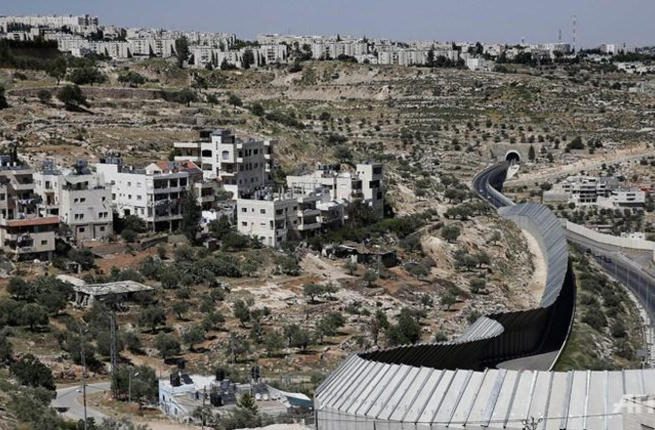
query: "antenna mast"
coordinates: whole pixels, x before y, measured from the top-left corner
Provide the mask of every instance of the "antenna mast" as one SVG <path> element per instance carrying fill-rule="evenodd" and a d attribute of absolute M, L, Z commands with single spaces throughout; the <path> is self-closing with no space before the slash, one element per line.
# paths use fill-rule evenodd
<path fill-rule="evenodd" d="M 572 20 L 572 40 L 573 50 L 575 53 L 576 49 L 576 42 L 577 22 L 577 16 L 575 15 L 573 15 Z"/>

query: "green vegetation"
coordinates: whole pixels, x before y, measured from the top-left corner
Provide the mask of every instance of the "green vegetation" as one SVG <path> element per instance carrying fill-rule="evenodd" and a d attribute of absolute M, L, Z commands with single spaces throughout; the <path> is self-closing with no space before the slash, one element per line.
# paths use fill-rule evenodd
<path fill-rule="evenodd" d="M 638 310 L 622 286 L 610 280 L 595 267 L 591 265 L 590 256 L 577 253 L 573 254 L 578 288 L 575 320 L 570 337 L 556 366 L 557 370 L 589 369 L 596 370 L 634 368 L 639 367 L 640 363 L 635 351 L 644 347 L 642 324 Z"/>

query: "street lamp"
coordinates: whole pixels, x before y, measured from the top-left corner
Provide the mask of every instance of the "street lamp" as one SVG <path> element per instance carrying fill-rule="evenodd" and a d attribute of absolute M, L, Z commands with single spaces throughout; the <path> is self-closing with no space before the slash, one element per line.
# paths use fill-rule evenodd
<path fill-rule="evenodd" d="M 137 372 L 133 374 L 131 370 L 128 374 L 128 403 L 131 403 L 131 395 L 132 381 L 132 377 L 136 377 L 139 376 L 139 372 Z"/>

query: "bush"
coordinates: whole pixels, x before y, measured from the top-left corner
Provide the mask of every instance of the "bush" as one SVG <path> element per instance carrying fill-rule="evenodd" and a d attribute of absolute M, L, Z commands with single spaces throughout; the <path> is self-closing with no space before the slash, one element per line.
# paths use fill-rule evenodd
<path fill-rule="evenodd" d="M 31 354 L 26 354 L 10 366 L 11 373 L 19 380 L 20 384 L 33 387 L 42 387 L 51 390 L 55 390 L 54 379 L 51 370 Z"/>
<path fill-rule="evenodd" d="M 60 89 L 57 93 L 57 98 L 68 108 L 73 108 L 81 106 L 89 106 L 85 96 L 82 93 L 81 89 L 76 85 L 66 85 Z"/>
<path fill-rule="evenodd" d="M 89 84 L 102 83 L 106 81 L 107 77 L 96 68 L 94 67 L 84 67 L 75 69 L 69 73 L 68 79 L 72 82 L 77 85 L 85 85 Z"/>
<path fill-rule="evenodd" d="M 38 91 L 37 96 L 40 102 L 44 104 L 48 103 L 51 99 L 52 95 L 48 90 L 42 89 Z"/>
<path fill-rule="evenodd" d="M 235 106 L 239 107 L 243 105 L 241 98 L 234 94 L 230 94 L 228 98 L 228 103 L 234 106 Z"/>

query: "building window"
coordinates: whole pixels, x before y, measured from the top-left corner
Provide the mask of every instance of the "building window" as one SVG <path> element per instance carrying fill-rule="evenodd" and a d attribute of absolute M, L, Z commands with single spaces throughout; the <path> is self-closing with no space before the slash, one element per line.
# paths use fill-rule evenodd
<path fill-rule="evenodd" d="M 84 227 L 80 227 L 78 231 L 80 232 L 78 233 L 83 233 L 85 232 L 85 228 Z"/>
<path fill-rule="evenodd" d="M 266 214 L 266 210 L 264 209 L 260 209 L 260 214 Z"/>
<path fill-rule="evenodd" d="M 248 223 L 247 225 L 247 222 L 243 221 L 242 224 L 243 227 L 247 227 Z"/>
<path fill-rule="evenodd" d="M 244 213 L 247 213 L 247 208 L 243 208 L 240 210 Z"/>
<path fill-rule="evenodd" d="M 101 232 L 104 232 L 105 231 L 105 227 L 104 226 L 100 226 L 100 228 L 99 228 Z"/>
<path fill-rule="evenodd" d="M 46 240 L 41 240 L 41 245 L 47 245 L 48 243 L 48 241 Z"/>
<path fill-rule="evenodd" d="M 80 198 L 80 202 L 83 203 L 86 201 L 86 198 Z"/>

